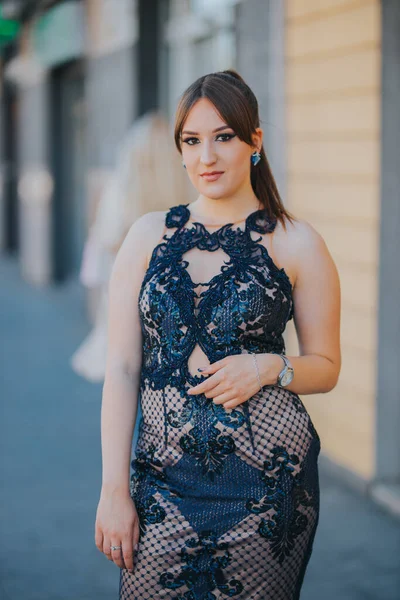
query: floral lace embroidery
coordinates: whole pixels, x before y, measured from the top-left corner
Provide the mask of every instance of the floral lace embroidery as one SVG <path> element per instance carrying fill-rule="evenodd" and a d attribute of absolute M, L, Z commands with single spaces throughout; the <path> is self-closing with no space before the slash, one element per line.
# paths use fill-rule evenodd
<path fill-rule="evenodd" d="M 139 295 L 139 307 L 144 341 L 143 356 L 142 380 L 147 379 L 153 389 L 163 389 L 168 382 L 180 389 L 184 388 L 187 382 L 197 383 L 202 378 L 189 374 L 187 361 L 195 346 L 199 344 L 212 363 L 230 354 L 242 353 L 243 349 L 248 352 L 267 352 L 284 353 L 285 347 L 282 335 L 287 323 L 293 316 L 293 303 L 291 283 L 284 269 L 278 269 L 265 248 L 250 236 L 250 229 L 264 234 L 275 230 L 276 221 L 270 222 L 264 215 L 264 211 L 256 211 L 247 217 L 245 229 L 233 229 L 229 223 L 211 233 L 200 223 L 195 223 L 195 228 L 184 228 L 191 214 L 186 205 L 179 205 L 170 209 L 166 217 L 167 228 L 177 228 L 172 237 L 164 236 L 165 241 L 155 246 Z M 229 264 L 223 265 L 220 272 L 208 282 L 193 282 L 188 272 L 183 255 L 194 247 L 213 252 L 221 247 L 230 258 Z M 208 288 L 200 294 L 200 301 L 196 310 L 194 287 L 205 284 Z M 169 440 L 165 431 L 165 444 Z"/>

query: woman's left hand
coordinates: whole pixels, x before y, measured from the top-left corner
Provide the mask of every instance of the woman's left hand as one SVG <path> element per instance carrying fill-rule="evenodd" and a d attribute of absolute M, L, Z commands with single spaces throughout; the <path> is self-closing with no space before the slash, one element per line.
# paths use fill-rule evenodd
<path fill-rule="evenodd" d="M 187 393 L 195 395 L 202 393 L 208 398 L 212 398 L 215 404 L 223 404 L 225 408 L 233 408 L 246 401 L 258 392 L 260 388 L 253 356 L 248 353 L 234 355 L 230 355 L 203 368 L 200 373 L 210 376 L 205 380 L 189 389 Z M 262 386 L 276 384 L 278 374 L 283 369 L 283 363 L 279 355 L 266 353 L 256 355 Z"/>

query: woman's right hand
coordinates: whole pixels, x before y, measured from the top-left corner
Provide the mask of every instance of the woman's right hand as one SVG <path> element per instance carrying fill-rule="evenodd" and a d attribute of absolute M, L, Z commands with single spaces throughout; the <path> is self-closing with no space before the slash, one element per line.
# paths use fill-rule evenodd
<path fill-rule="evenodd" d="M 137 512 L 133 501 L 129 492 L 117 490 L 102 490 L 96 514 L 95 531 L 95 542 L 98 549 L 106 555 L 108 559 L 112 561 L 122 569 L 128 569 L 133 571 L 134 562 L 133 557 L 139 541 L 139 521 Z M 110 546 L 121 546 L 121 549 L 111 550 Z"/>

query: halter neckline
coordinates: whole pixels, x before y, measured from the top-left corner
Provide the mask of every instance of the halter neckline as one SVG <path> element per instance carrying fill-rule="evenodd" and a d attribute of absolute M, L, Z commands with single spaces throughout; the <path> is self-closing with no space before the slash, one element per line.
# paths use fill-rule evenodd
<path fill-rule="evenodd" d="M 210 235 L 217 236 L 219 232 L 227 229 L 240 222 L 245 222 L 245 230 L 253 230 L 259 233 L 269 233 L 275 230 L 277 220 L 271 220 L 267 217 L 265 209 L 257 209 L 249 214 L 246 218 L 233 222 L 229 222 L 210 232 L 206 229 L 207 225 L 202 223 L 197 221 L 192 221 L 193 225 L 199 226 Z M 186 223 L 190 220 L 191 214 L 188 207 L 190 203 L 186 203 L 171 207 L 166 216 L 166 225 L 169 229 L 174 227 L 183 228 Z M 212 227 L 218 225 L 208 225 Z"/>

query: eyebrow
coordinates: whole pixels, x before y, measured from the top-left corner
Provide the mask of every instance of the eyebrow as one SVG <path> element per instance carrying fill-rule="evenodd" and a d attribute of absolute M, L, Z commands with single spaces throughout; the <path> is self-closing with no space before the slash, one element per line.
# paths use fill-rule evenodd
<path fill-rule="evenodd" d="M 228 125 L 224 125 L 222 126 L 217 128 L 213 130 L 213 133 L 215 133 L 223 130 L 228 128 L 230 129 L 232 128 Z M 198 135 L 198 132 L 191 131 L 187 130 L 182 131 L 182 134 L 185 134 Z"/>

